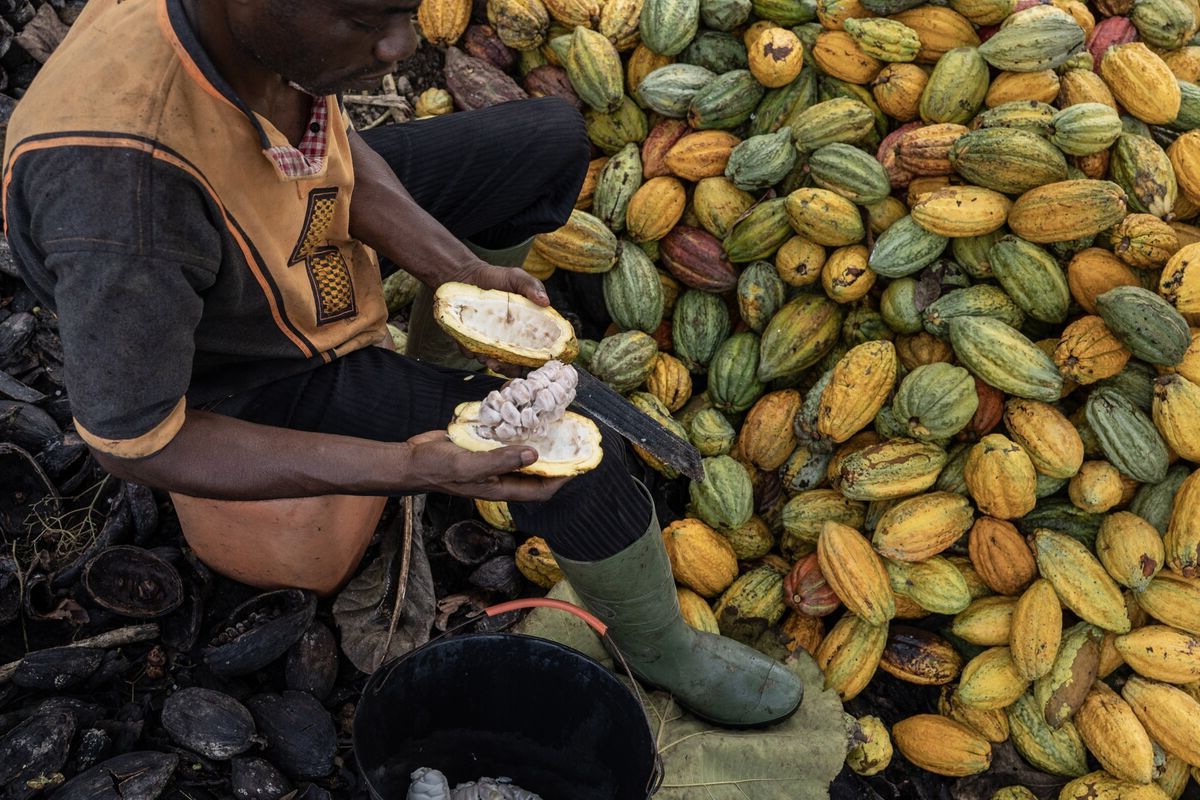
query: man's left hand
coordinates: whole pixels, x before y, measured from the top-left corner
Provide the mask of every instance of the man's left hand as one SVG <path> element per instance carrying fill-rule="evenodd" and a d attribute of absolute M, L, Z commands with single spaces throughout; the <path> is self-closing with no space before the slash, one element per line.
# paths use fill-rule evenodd
<path fill-rule="evenodd" d="M 519 294 L 540 306 L 550 306 L 550 300 L 542 283 L 520 267 L 500 267 L 481 262 L 480 264 L 458 280 L 485 289 L 500 290 Z"/>

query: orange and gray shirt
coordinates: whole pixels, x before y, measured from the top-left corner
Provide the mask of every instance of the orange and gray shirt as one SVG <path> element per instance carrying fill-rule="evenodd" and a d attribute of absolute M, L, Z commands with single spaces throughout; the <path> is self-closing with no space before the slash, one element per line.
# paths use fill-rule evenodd
<path fill-rule="evenodd" d="M 184 410 L 306 370 L 383 339 L 387 316 L 375 253 L 349 234 L 349 204 L 354 182 L 346 121 L 336 97 L 317 98 L 307 134 L 298 147 L 239 99 L 205 55 L 179 0 L 92 0 L 17 107 L 7 131 L 3 194 L 5 230 L 23 277 L 42 302 L 57 311 L 65 358 L 66 382 L 77 430 L 92 447 L 124 458 L 151 455 L 167 444 L 183 424 Z"/>

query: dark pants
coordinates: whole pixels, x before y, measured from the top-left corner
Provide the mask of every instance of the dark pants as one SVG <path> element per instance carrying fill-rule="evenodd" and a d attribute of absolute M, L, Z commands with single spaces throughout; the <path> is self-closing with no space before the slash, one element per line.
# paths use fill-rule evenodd
<path fill-rule="evenodd" d="M 386 158 L 413 197 L 453 233 L 485 247 L 503 247 L 561 226 L 567 220 L 586 171 L 589 149 L 580 115 L 562 101 L 545 98 L 363 132 L 368 143 Z M 445 429 L 458 403 L 481 399 L 503 381 L 488 376 L 433 366 L 377 347 L 367 347 L 313 370 L 225 400 L 211 410 L 265 425 L 397 442 L 427 431 Z M 557 554 L 576 560 L 597 560 L 618 552 L 646 532 L 651 506 L 629 474 L 623 440 L 602 426 L 604 456 L 598 468 L 570 480 L 548 503 L 510 503 L 513 519 L 522 532 L 543 536 Z"/>

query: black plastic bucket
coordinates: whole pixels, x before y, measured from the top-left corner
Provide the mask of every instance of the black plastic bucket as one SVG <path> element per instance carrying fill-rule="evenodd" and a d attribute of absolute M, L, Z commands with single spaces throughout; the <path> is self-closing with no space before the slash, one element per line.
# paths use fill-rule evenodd
<path fill-rule="evenodd" d="M 661 782 L 661 768 L 640 697 L 601 664 L 573 649 L 536 637 L 504 633 L 439 638 L 381 667 L 370 678 L 358 705 L 353 724 L 354 751 L 361 771 L 374 797 L 384 800 L 404 800 L 415 768 L 432 767 L 445 773 L 451 785 L 484 777 L 508 776 L 517 785 L 548 800 L 647 800 Z M 585 618 L 604 636 L 604 625 L 587 613 L 560 601 L 542 600 L 512 602 L 486 610 L 490 615 L 534 604 L 562 608 Z"/>

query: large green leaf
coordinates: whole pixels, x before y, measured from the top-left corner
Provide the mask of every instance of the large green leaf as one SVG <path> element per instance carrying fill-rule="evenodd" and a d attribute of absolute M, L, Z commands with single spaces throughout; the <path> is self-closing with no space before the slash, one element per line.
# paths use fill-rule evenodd
<path fill-rule="evenodd" d="M 827 800 L 829 785 L 842 767 L 848 747 L 850 721 L 834 691 L 823 689 L 823 676 L 811 658 L 801 650 L 786 663 L 804 680 L 805 696 L 800 708 L 790 719 L 766 729 L 742 731 L 718 728 L 685 712 L 665 692 L 642 693 L 647 701 L 647 714 L 663 760 L 665 779 L 654 800 Z M 539 609 L 531 612 L 517 628 L 519 632 L 559 641 L 611 666 L 598 637 L 582 622 L 557 610 Z M 551 597 L 579 604 L 579 599 L 564 581 L 549 592 Z"/>

